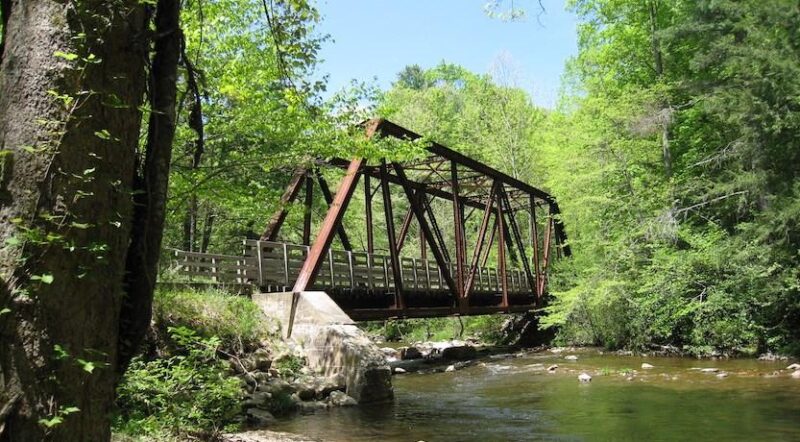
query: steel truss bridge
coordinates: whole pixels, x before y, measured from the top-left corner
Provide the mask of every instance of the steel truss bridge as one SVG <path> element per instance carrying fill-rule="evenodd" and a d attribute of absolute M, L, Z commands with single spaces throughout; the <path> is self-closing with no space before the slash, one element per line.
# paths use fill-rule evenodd
<path fill-rule="evenodd" d="M 210 278 L 218 282 L 248 283 L 265 292 L 321 290 L 327 292 L 348 315 L 357 321 L 401 317 L 427 317 L 528 311 L 542 306 L 547 290 L 547 273 L 553 259 L 571 255 L 555 198 L 547 193 L 440 144 L 429 143 L 424 158 L 403 163 L 382 160 L 372 163 L 363 158 L 318 161 L 312 166 L 297 169 L 260 239 L 244 241 L 244 255 L 234 256 L 175 251 L 181 273 Z M 301 244 L 281 241 L 281 232 L 292 206 L 302 193 L 304 209 Z M 367 137 L 391 137 L 402 140 L 418 140 L 419 135 L 381 118 L 365 123 Z M 363 216 L 366 234 L 366 250 L 355 250 L 342 220 L 349 210 Z M 327 211 L 313 238 L 312 211 L 316 186 L 326 203 Z M 336 192 L 332 193 L 323 173 L 326 168 L 338 168 L 345 172 Z M 405 247 L 413 230 L 418 237 L 414 252 Z M 353 198 L 360 187 L 364 197 Z M 336 237 L 341 247 L 332 247 Z"/>

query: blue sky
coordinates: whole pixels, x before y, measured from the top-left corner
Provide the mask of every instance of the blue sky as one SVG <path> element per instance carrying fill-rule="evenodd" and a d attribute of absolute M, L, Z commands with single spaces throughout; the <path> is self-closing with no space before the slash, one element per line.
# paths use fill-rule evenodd
<path fill-rule="evenodd" d="M 552 107 L 555 103 L 565 61 L 577 52 L 575 30 L 577 19 L 572 13 L 565 11 L 563 0 L 543 0 L 546 11 L 537 22 L 535 15 L 539 9 L 536 0 L 517 0 L 516 4 L 528 9 L 528 17 L 520 22 L 506 22 L 488 17 L 483 10 L 484 0 L 319 0 L 318 7 L 324 18 L 318 31 L 333 38 L 322 49 L 320 74 L 330 74 L 329 93 L 345 87 L 351 80 L 370 81 L 376 76 L 379 87 L 388 88 L 403 67 L 415 63 L 425 68 L 434 66 L 443 60 L 463 66 L 476 73 L 494 73 L 497 65 L 503 65 L 511 73 L 504 76 L 508 81 L 529 91 L 537 105 Z"/>

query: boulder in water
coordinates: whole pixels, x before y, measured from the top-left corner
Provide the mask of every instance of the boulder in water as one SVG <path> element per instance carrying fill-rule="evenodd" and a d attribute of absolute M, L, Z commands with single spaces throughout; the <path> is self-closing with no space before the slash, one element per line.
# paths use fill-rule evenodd
<path fill-rule="evenodd" d="M 262 409 L 256 408 L 249 408 L 246 412 L 247 420 L 251 423 L 257 425 L 268 425 L 274 423 L 276 419 L 270 412 Z"/>
<path fill-rule="evenodd" d="M 800 364 L 796 363 L 793 363 L 786 368 L 789 370 L 800 370 Z"/>
<path fill-rule="evenodd" d="M 575 355 L 568 355 L 563 358 L 567 360 L 574 361 L 578 359 L 579 358 Z"/>
<path fill-rule="evenodd" d="M 578 377 L 578 380 L 582 383 L 586 383 L 591 382 L 592 378 L 590 375 L 584 372 L 585 373 L 581 373 Z"/>
<path fill-rule="evenodd" d="M 332 391 L 328 399 L 328 404 L 335 406 L 352 406 L 357 405 L 357 401 L 353 398 L 349 396 L 345 393 L 340 391 Z"/>
<path fill-rule="evenodd" d="M 398 359 L 400 354 L 398 350 L 390 347 L 384 347 L 379 349 L 382 354 L 388 358 L 386 359 Z"/>
<path fill-rule="evenodd" d="M 475 358 L 477 356 L 477 352 L 476 348 L 470 345 L 458 345 L 456 346 L 447 347 L 442 350 L 441 354 L 444 359 L 453 360 L 459 360 L 461 361 Z"/>
<path fill-rule="evenodd" d="M 550 373 L 555 373 L 555 372 L 558 367 L 558 365 L 557 364 L 553 364 L 548 367 L 547 370 Z"/>
<path fill-rule="evenodd" d="M 654 366 L 648 363 L 643 363 L 641 366 L 642 369 L 653 369 L 654 367 Z"/>
<path fill-rule="evenodd" d="M 800 370 L 795 370 L 791 375 L 792 378 L 796 379 L 800 379 Z"/>
<path fill-rule="evenodd" d="M 423 357 L 422 353 L 417 347 L 413 346 L 405 347 L 400 349 L 400 360 L 406 360 L 419 359 Z"/>

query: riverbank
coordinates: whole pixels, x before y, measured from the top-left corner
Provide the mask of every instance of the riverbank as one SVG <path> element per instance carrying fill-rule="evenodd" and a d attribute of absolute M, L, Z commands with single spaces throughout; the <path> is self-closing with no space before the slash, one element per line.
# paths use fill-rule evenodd
<path fill-rule="evenodd" d="M 430 434 L 424 429 L 412 434 L 395 434 L 395 427 L 417 428 L 417 421 L 436 427 L 437 419 L 451 419 L 449 415 L 442 416 L 440 400 L 457 411 L 469 404 L 485 411 L 486 417 L 462 410 L 470 424 L 484 421 L 494 414 L 527 416 L 521 426 L 528 425 L 527 408 L 516 408 L 536 398 L 540 390 L 529 390 L 533 384 L 544 393 L 556 389 L 566 398 L 589 394 L 577 387 L 639 393 L 638 385 L 669 403 L 663 392 L 694 394 L 703 389 L 724 395 L 734 391 L 780 395 L 785 391 L 800 393 L 800 371 L 794 359 L 769 353 L 758 359 L 738 359 L 715 356 L 699 359 L 676 356 L 682 353 L 671 347 L 658 347 L 644 353 L 575 347 L 523 347 L 488 343 L 475 334 L 440 328 L 440 336 L 467 335 L 466 339 L 420 340 L 411 343 L 383 342 L 381 334 L 374 334 L 386 363 L 390 367 L 397 400 L 363 407 L 345 393 L 346 385 L 341 378 L 320 375 L 309 367 L 301 347 L 281 339 L 278 325 L 268 320 L 251 300 L 219 293 L 168 292 L 157 295 L 152 329 L 146 354 L 134 363 L 119 391 L 115 441 L 208 439 L 225 437 L 258 440 L 409 440 L 471 440 L 471 435 L 450 427 L 447 434 Z M 310 423 L 320 422 L 335 427 L 347 424 L 356 427 L 332 437 L 330 432 L 317 431 Z M 552 412 L 535 401 L 527 405 L 545 417 Z M 492 317 L 491 324 L 521 324 L 519 320 Z M 548 402 L 562 400 L 545 395 L 536 400 Z M 392 430 L 375 429 L 373 421 Z M 791 411 L 794 403 L 791 397 L 786 400 Z M 492 440 L 493 434 L 477 432 Z M 442 392 L 443 385 L 453 389 Z"/>

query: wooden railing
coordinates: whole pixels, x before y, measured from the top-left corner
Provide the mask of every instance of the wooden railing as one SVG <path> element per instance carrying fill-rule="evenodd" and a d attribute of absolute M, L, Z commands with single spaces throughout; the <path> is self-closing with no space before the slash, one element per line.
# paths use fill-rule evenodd
<path fill-rule="evenodd" d="M 248 283 L 259 286 L 263 291 L 274 292 L 291 290 L 308 254 L 310 246 L 268 241 L 244 240 L 244 256 L 220 255 L 173 250 L 174 262 L 178 274 L 222 283 Z M 320 290 L 333 289 L 358 290 L 372 292 L 390 292 L 394 290 L 395 284 L 390 265 L 390 257 L 383 255 L 329 249 L 312 289 Z M 435 261 L 401 257 L 401 272 L 403 289 L 418 292 L 446 292 L 448 289 L 441 272 Z M 502 291 L 502 282 L 498 270 L 493 267 L 478 267 L 472 291 L 477 293 L 498 293 Z M 528 293 L 532 291 L 528 285 L 523 271 L 519 269 L 507 269 L 508 293 Z M 451 275 L 456 273 L 455 265 L 450 264 Z"/>

